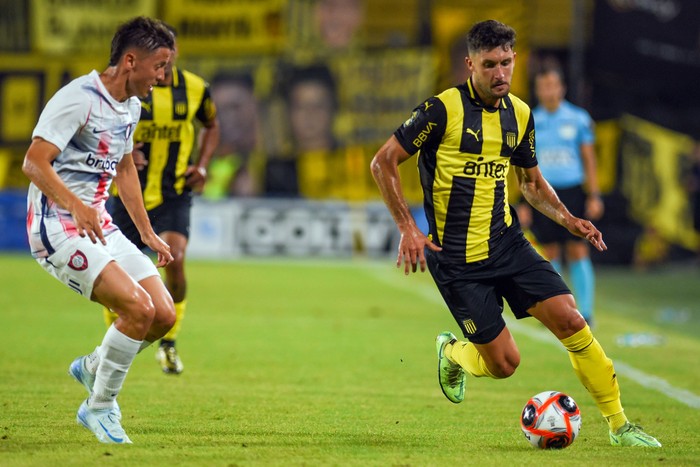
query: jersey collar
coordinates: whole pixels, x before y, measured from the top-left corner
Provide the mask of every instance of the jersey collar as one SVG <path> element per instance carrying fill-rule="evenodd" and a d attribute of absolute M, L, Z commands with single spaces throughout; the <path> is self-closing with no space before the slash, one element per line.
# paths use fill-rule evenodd
<path fill-rule="evenodd" d="M 506 96 L 505 96 L 499 100 L 499 104 L 498 107 L 493 107 L 485 105 L 481 100 L 475 90 L 472 81 L 471 77 L 469 77 L 466 83 L 467 91 L 468 91 L 470 100 L 476 105 L 488 111 L 492 111 L 498 109 L 507 109 Z"/>

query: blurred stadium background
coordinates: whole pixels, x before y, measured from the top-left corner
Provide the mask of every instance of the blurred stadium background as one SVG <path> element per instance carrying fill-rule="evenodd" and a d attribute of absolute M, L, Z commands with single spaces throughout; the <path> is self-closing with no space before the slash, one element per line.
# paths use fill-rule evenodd
<path fill-rule="evenodd" d="M 0 0 L 0 191 L 0 251 L 26 251 L 25 193 L 28 182 L 19 169 L 35 123 L 47 99 L 64 83 L 95 68 L 100 71 L 107 65 L 111 37 L 117 24 L 137 14 L 162 18 L 178 30 L 179 64 L 211 81 L 222 124 L 222 143 L 211 171 L 212 182 L 195 206 L 190 256 L 225 258 L 248 256 L 381 256 L 393 254 L 397 233 L 368 171 L 369 160 L 381 144 L 424 98 L 463 80 L 464 34 L 473 22 L 493 17 L 513 26 L 518 31 L 518 61 L 512 91 L 534 106 L 530 75 L 539 60 L 553 56 L 561 61 L 567 74 L 569 100 L 588 109 L 596 122 L 599 175 L 607 210 L 599 225 L 611 250 L 594 256 L 594 262 L 647 268 L 670 262 L 693 263 L 700 248 L 700 115 L 700 94 L 697 85 L 700 74 L 700 8 L 695 0 L 362 0 L 113 0 L 97 2 L 81 0 Z M 403 164 L 406 194 L 420 219 L 420 189 L 414 164 Z M 299 94 L 294 87 L 306 80 L 320 85 Z"/>

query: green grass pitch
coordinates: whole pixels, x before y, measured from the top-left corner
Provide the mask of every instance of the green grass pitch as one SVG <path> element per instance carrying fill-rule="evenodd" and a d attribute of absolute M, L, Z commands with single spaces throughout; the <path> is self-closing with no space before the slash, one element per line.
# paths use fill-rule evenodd
<path fill-rule="evenodd" d="M 522 354 L 521 367 L 509 380 L 468 379 L 466 401 L 456 406 L 445 399 L 437 385 L 434 337 L 442 330 L 458 331 L 427 273 L 404 277 L 391 261 L 287 261 L 189 262 L 189 307 L 178 344 L 186 369 L 180 377 L 161 374 L 151 347 L 136 358 L 119 399 L 125 428 L 135 445 L 127 446 L 102 445 L 74 419 L 77 408 L 87 394 L 66 373 L 71 360 L 98 345 L 104 332 L 100 307 L 73 293 L 41 270 L 28 255 L 0 256 L 0 462 L 1 466 L 142 465 L 242 466 L 247 465 L 411 465 L 582 465 L 700 465 L 700 273 L 690 268 L 638 274 L 625 269 L 598 270 L 596 335 L 617 366 L 626 413 L 665 445 L 661 450 L 610 447 L 605 423 L 571 369 L 567 356 L 535 320 L 509 321 Z M 531 447 L 521 433 L 518 414 L 529 397 L 549 388 L 566 392 L 580 404 L 583 420 L 580 436 L 569 449 L 542 452 Z M 659 345 L 634 347 L 617 345 L 619 336 L 629 333 L 661 336 Z"/>

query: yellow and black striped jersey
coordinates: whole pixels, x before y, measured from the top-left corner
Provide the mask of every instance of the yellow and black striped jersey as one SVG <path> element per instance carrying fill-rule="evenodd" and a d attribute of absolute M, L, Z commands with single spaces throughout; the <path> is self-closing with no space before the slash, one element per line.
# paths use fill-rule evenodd
<path fill-rule="evenodd" d="M 447 261 L 469 263 L 485 260 L 493 253 L 506 230 L 514 222 L 508 203 L 507 175 L 511 164 L 527 168 L 536 166 L 534 121 L 529 106 L 512 94 L 502 98 L 498 108 L 484 107 L 469 80 L 463 85 L 450 88 L 426 101 L 415 109 L 412 115 L 394 134 L 404 149 L 411 155 L 419 151 L 418 164 L 424 196 L 424 206 L 433 242 L 443 248 L 443 255 Z"/>
<path fill-rule="evenodd" d="M 173 67 L 173 83 L 168 86 L 155 86 L 151 94 L 141 101 L 141 117 L 134 136 L 135 142 L 144 142 L 142 150 L 149 164 L 139 174 L 146 209 L 149 210 L 163 203 L 164 199 L 176 197 L 189 192 L 185 184 L 185 171 L 191 163 L 191 157 L 196 139 L 194 119 L 208 126 L 216 117 L 216 108 L 211 98 L 208 83 L 193 73 Z"/>

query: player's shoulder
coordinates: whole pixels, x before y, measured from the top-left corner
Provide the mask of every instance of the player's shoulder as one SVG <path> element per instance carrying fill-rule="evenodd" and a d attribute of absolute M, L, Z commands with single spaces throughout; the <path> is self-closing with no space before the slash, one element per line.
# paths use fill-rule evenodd
<path fill-rule="evenodd" d="M 184 69 L 178 69 L 182 74 L 183 78 L 189 83 L 195 83 L 204 86 L 208 86 L 207 81 L 203 77 L 188 70 Z"/>
<path fill-rule="evenodd" d="M 532 111 L 529 105 L 517 96 L 511 93 L 507 96 L 510 101 L 511 105 L 518 111 L 524 111 L 528 113 Z"/>
<path fill-rule="evenodd" d="M 517 96 L 513 94 L 508 94 L 507 96 L 506 109 L 507 112 L 508 103 L 510 103 L 510 106 L 513 110 L 517 120 L 523 124 L 521 125 L 527 125 L 533 113 L 529 105 Z"/>
<path fill-rule="evenodd" d="M 587 122 L 591 120 L 590 115 L 587 110 L 572 103 L 568 101 L 564 100 L 561 105 L 562 109 L 571 116 L 576 119 L 583 122 Z"/>

